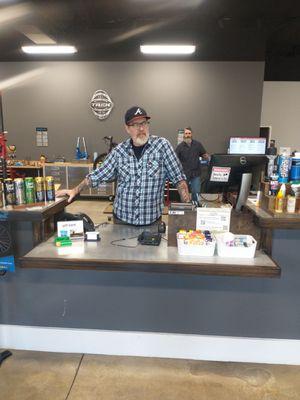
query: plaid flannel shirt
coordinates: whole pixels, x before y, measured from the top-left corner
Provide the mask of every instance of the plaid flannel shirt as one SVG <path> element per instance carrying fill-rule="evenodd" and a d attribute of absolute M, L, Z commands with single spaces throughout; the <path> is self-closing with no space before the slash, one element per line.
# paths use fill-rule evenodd
<path fill-rule="evenodd" d="M 151 135 L 143 151 L 142 157 L 139 160 L 135 157 L 130 138 L 120 144 L 109 153 L 102 165 L 87 176 L 90 182 L 92 187 L 96 187 L 99 183 L 117 179 L 117 183 L 116 194 L 114 204 L 114 212 L 117 218 L 127 223 L 135 225 L 146 225 L 150 224 L 159 218 L 162 213 L 165 182 L 168 178 L 175 186 L 180 181 L 186 179 L 181 164 L 176 155 L 169 141 L 164 138 Z"/>

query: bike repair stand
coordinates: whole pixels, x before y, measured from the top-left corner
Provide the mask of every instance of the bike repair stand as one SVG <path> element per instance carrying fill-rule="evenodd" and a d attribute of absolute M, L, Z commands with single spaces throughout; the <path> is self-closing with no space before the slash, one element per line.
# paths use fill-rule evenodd
<path fill-rule="evenodd" d="M 79 137 L 77 138 L 76 153 L 76 159 L 79 160 L 86 160 L 88 159 L 88 155 L 86 146 L 85 139 L 84 137 Z M 82 141 L 83 149 L 83 151 L 81 151 L 80 147 L 80 141 Z"/>

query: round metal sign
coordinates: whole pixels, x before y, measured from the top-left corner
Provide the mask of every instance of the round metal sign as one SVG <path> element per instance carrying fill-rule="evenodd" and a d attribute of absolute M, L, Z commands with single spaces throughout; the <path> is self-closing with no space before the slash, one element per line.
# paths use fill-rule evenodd
<path fill-rule="evenodd" d="M 98 119 L 102 120 L 106 119 L 109 115 L 114 105 L 110 97 L 106 91 L 104 90 L 97 90 L 92 97 L 91 101 L 90 102 L 90 106 L 94 114 Z"/>

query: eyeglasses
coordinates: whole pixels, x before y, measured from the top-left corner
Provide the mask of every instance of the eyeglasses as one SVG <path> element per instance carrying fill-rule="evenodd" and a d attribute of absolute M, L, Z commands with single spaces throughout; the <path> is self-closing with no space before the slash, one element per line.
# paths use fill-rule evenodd
<path fill-rule="evenodd" d="M 149 122 L 147 121 L 142 121 L 144 122 L 137 123 L 133 123 L 128 125 L 128 126 L 133 127 L 136 129 L 140 129 L 141 127 L 144 128 L 148 126 L 149 124 Z"/>

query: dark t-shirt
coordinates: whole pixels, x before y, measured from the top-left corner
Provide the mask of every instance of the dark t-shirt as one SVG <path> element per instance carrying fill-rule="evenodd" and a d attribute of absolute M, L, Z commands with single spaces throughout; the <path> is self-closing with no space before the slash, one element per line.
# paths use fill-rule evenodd
<path fill-rule="evenodd" d="M 143 144 L 145 145 L 139 146 L 135 146 L 131 140 L 132 147 L 135 155 L 138 161 L 142 156 L 143 152 L 143 151 L 147 143 Z"/>
<path fill-rule="evenodd" d="M 207 152 L 201 143 L 193 139 L 190 147 L 187 143 L 183 142 L 178 145 L 176 149 L 176 153 L 178 157 L 182 164 L 184 172 L 188 179 L 198 176 L 200 176 L 200 166 L 199 157 L 200 157 Z"/>

